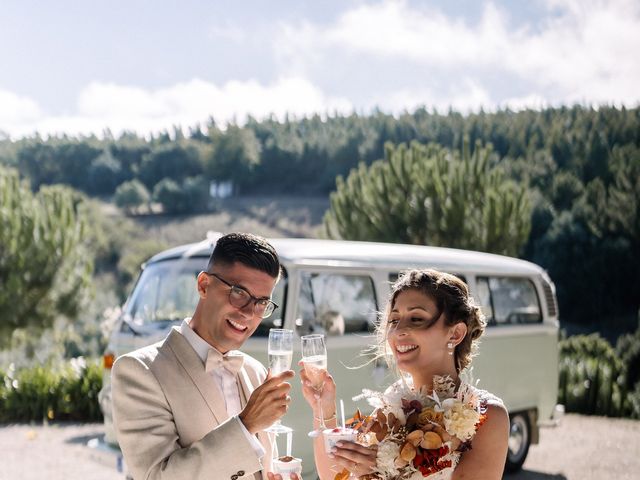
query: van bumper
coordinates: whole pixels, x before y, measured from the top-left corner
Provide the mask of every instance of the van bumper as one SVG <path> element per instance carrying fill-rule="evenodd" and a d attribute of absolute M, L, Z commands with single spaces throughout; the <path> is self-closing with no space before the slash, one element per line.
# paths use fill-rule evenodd
<path fill-rule="evenodd" d="M 556 404 L 553 411 L 551 418 L 545 421 L 538 422 L 538 426 L 547 428 L 550 427 L 555 427 L 559 426 L 565 413 L 564 405 L 560 404 Z"/>
<path fill-rule="evenodd" d="M 99 463 L 122 474 L 124 478 L 125 467 L 123 456 L 119 448 L 110 444 L 105 441 L 103 436 L 99 436 L 90 439 L 87 443 L 90 458 Z"/>

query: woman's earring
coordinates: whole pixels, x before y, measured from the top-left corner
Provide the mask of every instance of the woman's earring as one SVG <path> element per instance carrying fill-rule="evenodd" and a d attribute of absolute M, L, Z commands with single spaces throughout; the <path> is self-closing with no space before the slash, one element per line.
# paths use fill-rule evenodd
<path fill-rule="evenodd" d="M 450 341 L 447 345 L 449 355 L 453 355 L 453 343 L 451 342 Z"/>

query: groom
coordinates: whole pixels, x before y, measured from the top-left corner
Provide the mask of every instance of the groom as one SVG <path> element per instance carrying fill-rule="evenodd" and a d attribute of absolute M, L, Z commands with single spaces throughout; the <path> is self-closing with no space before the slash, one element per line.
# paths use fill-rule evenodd
<path fill-rule="evenodd" d="M 275 249 L 261 237 L 236 233 L 220 237 L 212 253 L 207 268 L 197 276 L 198 303 L 192 317 L 173 329 L 163 341 L 122 356 L 115 362 L 112 372 L 114 420 L 118 440 L 127 465 L 135 480 L 154 479 L 263 479 L 262 473 L 270 469 L 272 455 L 270 438 L 263 430 L 285 414 L 290 401 L 290 385 L 284 381 L 294 375 L 291 370 L 272 377 L 257 360 L 236 350 L 251 336 L 263 318 L 268 317 L 277 306 L 269 299 L 282 271 Z"/>

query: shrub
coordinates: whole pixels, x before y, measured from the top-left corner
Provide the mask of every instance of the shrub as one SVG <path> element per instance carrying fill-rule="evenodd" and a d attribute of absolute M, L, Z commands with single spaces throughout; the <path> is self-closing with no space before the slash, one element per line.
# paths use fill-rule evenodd
<path fill-rule="evenodd" d="M 631 392 L 640 382 L 640 325 L 635 333 L 631 333 L 621 336 L 618 340 L 616 346 L 616 353 L 621 360 L 624 366 L 624 375 L 625 387 Z"/>
<path fill-rule="evenodd" d="M 123 183 L 117 187 L 114 198 L 116 205 L 120 208 L 125 210 L 129 213 L 132 213 L 140 207 L 149 203 L 150 195 L 145 186 L 139 181 L 134 179 Z"/>
<path fill-rule="evenodd" d="M 559 389 L 559 403 L 564 404 L 567 412 L 613 416 L 623 416 L 625 412 L 625 405 L 626 389 L 624 383 L 624 366 L 609 343 L 597 334 L 574 336 L 560 342 Z"/>
<path fill-rule="evenodd" d="M 98 361 L 86 361 L 82 356 L 58 365 L 38 365 L 17 370 L 11 366 L 7 372 L 0 372 L 0 422 L 22 422 L 48 420 L 99 421 L 103 418 L 98 403 L 98 394 L 102 385 L 102 369 Z"/>
<path fill-rule="evenodd" d="M 161 204 L 164 212 L 171 214 L 181 213 L 185 213 L 189 211 L 189 205 L 187 196 L 184 193 L 180 185 L 171 179 L 165 178 L 156 184 L 153 190 L 153 196 L 154 200 Z"/>
<path fill-rule="evenodd" d="M 171 214 L 191 213 L 192 212 L 203 211 L 207 209 L 209 196 L 208 189 L 208 184 L 203 176 L 187 177 L 180 185 L 170 178 L 164 178 L 154 187 L 153 196 L 156 201 L 162 204 L 164 212 Z"/>

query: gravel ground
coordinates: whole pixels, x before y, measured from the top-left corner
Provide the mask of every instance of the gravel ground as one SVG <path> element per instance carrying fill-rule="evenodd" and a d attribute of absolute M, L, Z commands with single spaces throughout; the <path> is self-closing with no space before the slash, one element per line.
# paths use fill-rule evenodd
<path fill-rule="evenodd" d="M 630 480 L 639 478 L 640 466 L 640 421 L 635 421 L 573 415 L 566 415 L 560 427 L 542 430 L 540 444 L 532 446 L 522 472 L 512 475 L 505 476 L 505 480 L 598 480 L 604 479 Z M 107 466 L 105 458 L 86 446 L 89 440 L 101 434 L 101 424 L 55 424 L 46 426 L 10 425 L 0 427 L 0 480 L 72 480 L 76 479 L 107 480 L 123 480 L 123 476 L 117 473 L 115 463 Z"/>

